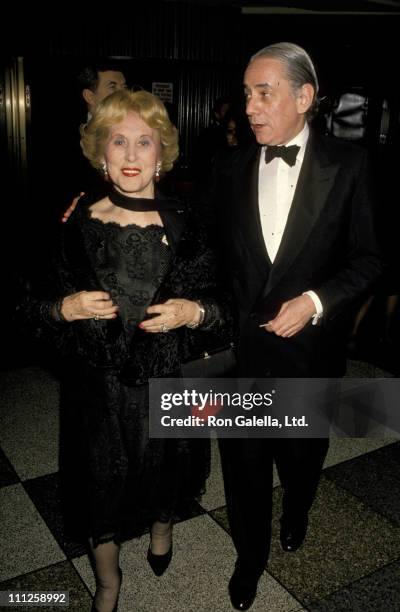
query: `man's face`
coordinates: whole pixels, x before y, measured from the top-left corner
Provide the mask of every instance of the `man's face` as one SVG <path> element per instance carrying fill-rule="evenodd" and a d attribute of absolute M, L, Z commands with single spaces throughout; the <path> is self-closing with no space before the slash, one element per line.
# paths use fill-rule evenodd
<path fill-rule="evenodd" d="M 109 95 L 116 91 L 126 88 L 126 83 L 125 78 L 122 72 L 109 70 L 110 71 L 98 71 L 98 84 L 95 91 L 87 90 L 83 90 L 87 92 L 87 96 L 84 95 L 85 99 L 89 106 L 89 110 L 93 109 L 96 105 Z"/>
<path fill-rule="evenodd" d="M 287 78 L 284 63 L 274 58 L 260 57 L 250 63 L 246 70 L 244 78 L 244 88 L 246 99 L 246 112 L 248 116 L 251 128 L 254 133 L 259 144 L 268 145 L 279 145 L 286 144 L 301 131 L 305 123 L 305 113 L 311 105 L 313 90 L 312 85 L 305 85 L 297 92 L 293 92 L 291 85 Z"/>

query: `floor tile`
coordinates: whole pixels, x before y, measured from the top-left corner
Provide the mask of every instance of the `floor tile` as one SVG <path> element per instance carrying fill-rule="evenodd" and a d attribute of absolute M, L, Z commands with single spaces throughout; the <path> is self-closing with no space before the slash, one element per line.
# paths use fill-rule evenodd
<path fill-rule="evenodd" d="M 51 591 L 69 591 L 69 601 L 68 612 L 89 612 L 91 607 L 92 599 L 86 587 L 70 562 L 65 561 L 0 583 L 0 591 L 11 590 L 34 591 L 46 590 Z M 44 611 L 59 612 L 63 609 L 59 606 L 47 606 L 40 609 Z M 22 607 L 18 606 L 18 610 L 24 611 L 40 610 L 36 607 L 26 606 Z"/>
<path fill-rule="evenodd" d="M 270 565 L 260 581 L 259 594 L 251 611 L 297 612 L 312 611 L 391 612 L 400 609 L 400 469 L 400 442 L 385 438 L 356 439 L 332 438 L 319 493 L 311 514 L 310 528 L 304 546 L 294 555 L 283 554 L 279 545 L 279 509 L 281 501 L 281 487 L 275 470 L 273 537 Z M 0 453 L 0 576 L 0 590 L 56 588 L 69 589 L 72 594 L 70 609 L 89 612 L 91 600 L 86 584 L 94 591 L 93 575 L 82 547 L 76 543 L 63 541 L 59 504 L 57 466 L 58 442 L 58 384 L 42 368 L 31 368 L 0 373 L 0 441 L 6 453 Z M 145 561 L 149 535 L 123 544 L 121 564 L 125 574 L 119 610 L 133 612 L 174 612 L 178 610 L 202 612 L 232 612 L 226 588 L 236 556 L 229 536 L 222 479 L 217 440 L 212 440 L 212 473 L 200 507 L 196 503 L 175 527 L 174 557 L 170 567 L 162 578 L 156 578 Z M 373 366 L 350 363 L 349 375 L 353 377 L 370 377 L 387 375 Z M 75 557 L 71 566 L 55 540 L 63 544 L 67 557 Z M 210 512 L 210 516 L 203 514 L 203 507 Z M 37 510 L 26 493 L 32 497 Z"/>
<path fill-rule="evenodd" d="M 45 371 L 37 367 L 33 367 L 0 373 L 0 396 L 2 400 L 0 404 L 0 442 L 3 449 L 20 478 L 24 480 L 57 471 L 58 455 L 58 383 Z"/>
<path fill-rule="evenodd" d="M 211 473 L 206 485 L 206 491 L 200 502 L 202 507 L 208 510 L 222 506 L 225 504 L 225 500 L 223 482 L 219 451 L 218 446 L 218 442 L 215 438 L 211 438 Z"/>
<path fill-rule="evenodd" d="M 230 530 L 226 506 L 221 507 L 213 510 L 209 513 L 212 518 L 226 531 L 230 534 Z"/>
<path fill-rule="evenodd" d="M 80 556 L 86 553 L 86 544 L 81 542 L 72 541 L 64 535 L 63 520 L 61 510 L 61 505 L 59 487 L 59 475 L 57 473 L 44 476 L 28 481 L 24 481 L 23 485 L 38 510 L 45 521 L 48 527 L 68 558 L 72 558 Z M 185 508 L 185 514 L 177 514 L 173 519 L 177 521 L 183 521 L 205 513 L 205 511 L 198 503 L 194 501 L 189 508 Z"/>
<path fill-rule="evenodd" d="M 49 565 L 65 559 L 63 553 L 21 485 L 21 484 L 5 487 L 0 490 L 0 580 L 5 580 Z"/>
<path fill-rule="evenodd" d="M 354 360 L 347 360 L 347 368 L 346 377 L 355 378 L 360 378 L 364 377 L 369 378 L 374 378 L 391 377 L 394 375 L 390 372 L 382 369 L 376 365 L 367 362 Z"/>
<path fill-rule="evenodd" d="M 274 489 L 273 530 L 270 559 L 267 570 L 295 597 L 305 605 L 316 599 L 320 599 L 397 558 L 400 557 L 400 530 L 391 523 L 370 510 L 356 498 L 335 486 L 332 482 L 323 478 L 314 504 L 310 514 L 310 525 L 304 545 L 294 554 L 283 553 L 279 541 L 279 523 L 282 494 L 281 487 Z M 225 506 L 210 512 L 211 516 L 225 529 L 230 531 Z"/>
<path fill-rule="evenodd" d="M 331 466 L 365 454 L 397 441 L 396 439 L 390 438 L 344 438 L 332 437 L 330 441 L 328 453 L 324 463 L 324 469 Z"/>
<path fill-rule="evenodd" d="M 11 485 L 19 482 L 19 479 L 17 475 L 10 462 L 0 447 L 0 487 Z"/>
<path fill-rule="evenodd" d="M 24 481 L 23 485 L 38 510 L 45 521 L 48 527 L 68 558 L 72 558 L 86 553 L 86 546 L 81 543 L 71 541 L 64 536 L 63 521 L 61 511 L 61 507 L 59 487 L 59 477 L 58 473 L 54 473 L 36 478 L 28 481 Z"/>
<path fill-rule="evenodd" d="M 394 377 L 344 377 L 338 387 L 339 394 L 338 401 L 329 408 L 332 436 L 359 438 L 391 438 L 395 440 L 400 440 L 400 425 L 397 413 L 396 395 L 398 391 L 398 379 Z"/>
<path fill-rule="evenodd" d="M 342 438 L 332 437 L 330 441 L 329 450 L 324 464 L 324 468 L 334 465 L 377 449 L 397 441 L 392 438 Z M 203 496 L 200 503 L 202 507 L 209 511 L 213 510 L 225 505 L 225 498 L 224 494 L 222 472 L 217 440 L 211 440 L 211 475 L 207 482 L 206 492 Z M 279 486 L 280 482 L 275 463 L 273 469 L 273 486 Z"/>
<path fill-rule="evenodd" d="M 215 612 L 232 612 L 227 587 L 234 566 L 235 554 L 231 540 L 227 534 L 208 516 L 204 515 L 176 525 L 174 532 L 174 555 L 170 566 L 165 574 L 160 578 L 154 576 L 145 559 L 148 543 L 148 537 L 143 537 L 125 544 L 122 549 L 121 561 L 124 577 L 120 600 L 119 612 L 157 612 L 161 610 L 167 612 Z M 287 612 L 298 609 L 302 606 L 270 576 L 265 574 L 260 581 L 259 592 L 251 612 L 270 610 L 276 612 Z M 87 558 L 83 557 L 72 561 L 93 592 L 94 580 Z"/>
<path fill-rule="evenodd" d="M 372 509 L 390 519 L 400 526 L 400 443 L 397 442 L 351 461 L 332 467 L 325 471 L 325 475 L 330 479 L 359 498 Z"/>
<path fill-rule="evenodd" d="M 324 477 L 321 482 L 315 502 L 310 513 L 310 525 L 304 545 L 294 554 L 283 553 L 279 543 L 279 512 L 282 492 L 280 488 L 274 491 L 274 500 L 273 537 L 270 562 L 268 568 L 271 574 L 306 606 L 312 600 L 320 599 L 396 559 L 400 556 L 400 530 L 389 521 L 373 512 L 360 501 Z"/>
<path fill-rule="evenodd" d="M 400 561 L 397 561 L 359 580 L 348 587 L 341 590 L 320 601 L 309 604 L 308 609 L 312 612 L 396 612 L 400 611 Z"/>

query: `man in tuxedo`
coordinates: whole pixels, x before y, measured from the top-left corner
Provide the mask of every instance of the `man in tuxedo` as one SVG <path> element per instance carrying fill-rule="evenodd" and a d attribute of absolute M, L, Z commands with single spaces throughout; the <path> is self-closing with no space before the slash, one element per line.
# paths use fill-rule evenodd
<path fill-rule="evenodd" d="M 345 370 L 345 346 L 352 305 L 361 297 L 380 274 L 379 256 L 374 236 L 366 153 L 352 144 L 319 136 L 307 125 L 317 105 L 318 81 L 312 61 L 305 50 L 291 43 L 280 43 L 264 48 L 252 57 L 244 75 L 246 112 L 257 142 L 216 163 L 212 193 L 220 224 L 218 234 L 237 308 L 239 321 L 238 359 L 240 377 L 290 377 L 294 378 L 341 377 Z M 280 539 L 284 551 L 293 552 L 301 545 L 306 534 L 309 510 L 312 504 L 328 447 L 328 439 L 244 439 L 220 439 L 220 446 L 229 520 L 233 539 L 238 555 L 235 570 L 229 584 L 231 602 L 236 609 L 245 610 L 250 607 L 256 594 L 258 581 L 267 563 L 271 537 L 272 465 L 275 460 L 284 492 Z"/>

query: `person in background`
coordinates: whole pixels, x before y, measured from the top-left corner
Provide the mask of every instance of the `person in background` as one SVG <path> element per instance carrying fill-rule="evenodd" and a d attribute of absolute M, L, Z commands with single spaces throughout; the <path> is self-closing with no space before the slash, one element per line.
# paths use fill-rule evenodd
<path fill-rule="evenodd" d="M 77 80 L 82 97 L 86 104 L 87 108 L 87 121 L 90 119 L 94 109 L 104 98 L 113 93 L 127 87 L 125 76 L 122 72 L 112 60 L 102 60 L 83 67 L 78 75 Z"/>
<path fill-rule="evenodd" d="M 80 139 L 79 132 L 80 127 L 89 121 L 96 106 L 109 95 L 127 87 L 126 79 L 117 62 L 109 59 L 102 59 L 90 63 L 82 67 L 77 77 L 77 82 L 80 95 L 85 108 L 85 115 L 82 119 L 81 125 L 77 127 L 72 151 L 68 153 L 69 157 L 68 164 L 70 168 L 70 178 L 68 189 L 67 202 L 83 193 L 89 193 L 99 198 L 105 195 L 105 184 L 99 174 L 82 154 L 79 144 Z"/>
<path fill-rule="evenodd" d="M 236 106 L 231 108 L 226 114 L 223 123 L 225 138 L 224 146 L 216 152 L 216 157 L 218 156 L 221 150 L 226 152 L 232 147 L 246 147 L 252 142 L 254 137 L 249 127 L 249 124 L 246 116 L 241 106 L 240 107 Z"/>
<path fill-rule="evenodd" d="M 226 143 L 227 147 L 238 146 L 237 123 L 235 118 L 232 113 L 227 113 L 224 120 L 225 135 Z"/>
<path fill-rule="evenodd" d="M 57 348 L 63 359 L 60 393 L 61 411 L 61 445 L 60 472 L 62 476 L 65 520 L 71 537 L 88 539 L 94 562 L 97 586 L 92 611 L 115 612 L 122 578 L 119 562 L 120 543 L 149 526 L 151 530 L 147 559 L 157 577 L 164 573 L 172 558 L 172 519 L 177 509 L 183 509 L 202 493 L 209 470 L 209 445 L 207 440 L 149 439 L 148 381 L 150 377 L 179 377 L 182 362 L 190 357 L 190 350 L 201 351 L 219 345 L 225 336 L 230 336 L 230 310 L 217 282 L 215 264 L 207 237 L 185 208 L 183 202 L 163 197 L 154 187 L 158 177 L 171 169 L 178 155 L 178 135 L 161 101 L 148 92 L 121 90 L 109 95 L 93 109 L 91 119 L 82 129 L 82 148 L 86 157 L 107 182 L 107 196 L 78 205 L 67 223 L 60 225 L 60 238 L 51 270 L 20 304 L 18 314 L 23 326 L 41 340 Z"/>

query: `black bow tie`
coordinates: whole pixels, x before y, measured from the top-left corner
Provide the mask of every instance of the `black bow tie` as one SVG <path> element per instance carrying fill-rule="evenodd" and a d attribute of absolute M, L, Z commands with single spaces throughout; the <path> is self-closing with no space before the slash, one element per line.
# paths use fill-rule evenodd
<path fill-rule="evenodd" d="M 294 166 L 296 161 L 297 154 L 300 149 L 300 147 L 296 145 L 287 146 L 267 146 L 265 153 L 265 162 L 268 163 L 273 159 L 277 157 L 281 158 L 290 166 Z"/>

